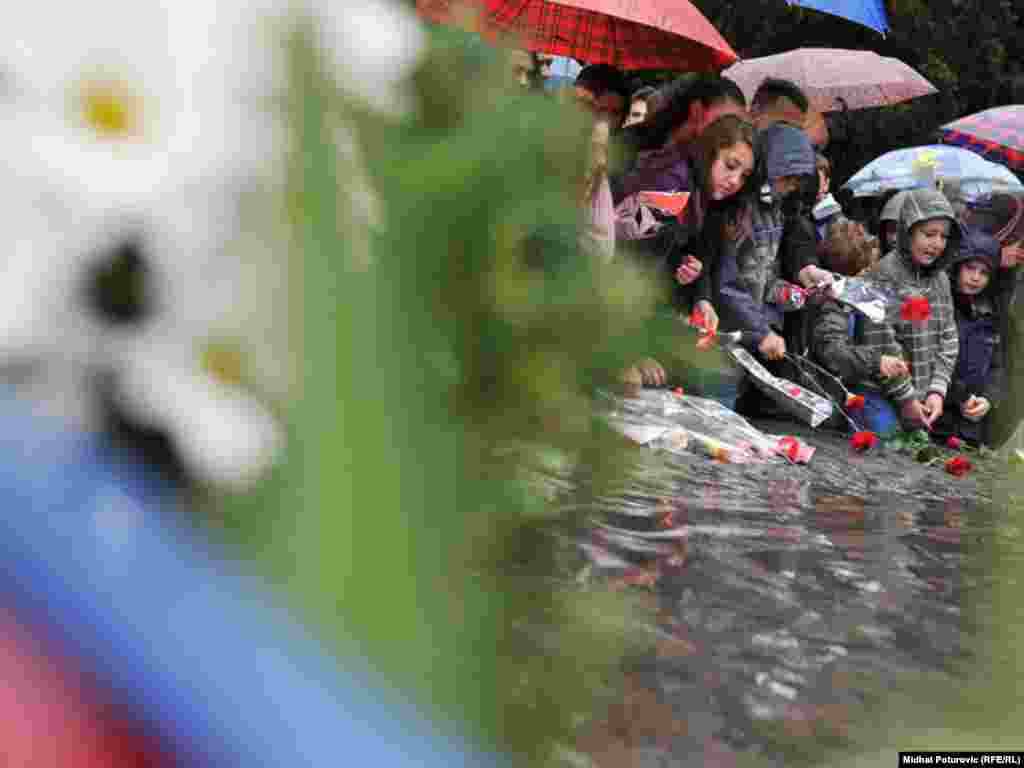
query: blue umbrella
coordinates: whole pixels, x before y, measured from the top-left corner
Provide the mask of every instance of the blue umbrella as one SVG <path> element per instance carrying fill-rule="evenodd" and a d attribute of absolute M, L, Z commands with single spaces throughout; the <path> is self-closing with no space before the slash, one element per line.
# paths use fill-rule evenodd
<path fill-rule="evenodd" d="M 866 27 L 873 29 L 884 35 L 889 29 L 883 0 L 787 0 L 788 4 L 801 6 L 844 18 Z"/>
<path fill-rule="evenodd" d="M 964 193 L 983 195 L 997 187 L 1022 188 L 1021 183 L 1013 173 L 1003 166 L 991 162 L 965 149 L 943 145 L 929 145 L 892 151 L 879 157 L 860 170 L 843 185 L 842 189 L 854 197 L 871 197 L 880 195 L 892 190 L 901 190 L 929 186 L 944 179 L 958 180 Z"/>

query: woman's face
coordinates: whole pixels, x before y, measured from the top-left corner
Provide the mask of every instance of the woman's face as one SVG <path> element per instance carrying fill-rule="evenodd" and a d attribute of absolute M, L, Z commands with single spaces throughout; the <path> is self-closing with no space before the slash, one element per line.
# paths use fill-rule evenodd
<path fill-rule="evenodd" d="M 911 255 L 913 262 L 921 266 L 930 266 L 941 257 L 945 250 L 948 238 L 950 223 L 947 219 L 932 219 L 914 227 L 911 233 Z"/>
<path fill-rule="evenodd" d="M 720 149 L 711 167 L 710 176 L 709 194 L 712 200 L 722 200 L 731 197 L 740 191 L 753 171 L 754 159 L 752 148 L 744 142 L 738 142 L 730 146 Z"/>

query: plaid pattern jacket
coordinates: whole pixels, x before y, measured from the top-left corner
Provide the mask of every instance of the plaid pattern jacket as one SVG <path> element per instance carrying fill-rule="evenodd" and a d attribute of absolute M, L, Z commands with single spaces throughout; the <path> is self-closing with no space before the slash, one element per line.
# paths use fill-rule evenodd
<path fill-rule="evenodd" d="M 878 278 L 899 287 L 902 295 L 927 297 L 931 311 L 927 320 L 915 322 L 900 319 L 891 323 L 877 324 L 865 320 L 861 342 L 867 354 L 890 355 L 903 358 L 910 366 L 911 376 L 893 380 L 876 379 L 876 383 L 887 397 L 901 402 L 913 398 L 923 399 L 930 393 L 936 393 L 945 398 L 956 365 L 959 347 L 956 319 L 948 275 L 943 269 L 922 270 L 911 262 L 909 255 L 898 249 L 886 255 L 873 271 Z"/>

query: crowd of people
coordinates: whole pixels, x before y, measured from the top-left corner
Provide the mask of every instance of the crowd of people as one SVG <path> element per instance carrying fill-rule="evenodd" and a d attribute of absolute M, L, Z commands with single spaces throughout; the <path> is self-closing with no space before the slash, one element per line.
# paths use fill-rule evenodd
<path fill-rule="evenodd" d="M 857 411 L 848 414 L 858 428 L 882 434 L 922 428 L 943 439 L 954 435 L 975 444 L 989 442 L 990 415 L 1006 393 L 1008 319 L 1023 247 L 1013 217 L 1020 218 L 1020 197 L 974 210 L 956 209 L 937 183 L 922 183 L 912 190 L 890 191 L 847 215 L 832 193 L 828 121 L 812 109 L 800 86 L 784 79 L 765 78 L 749 103 L 735 82 L 718 75 L 687 75 L 662 86 L 630 88 L 624 74 L 606 64 L 583 67 L 567 96 L 593 117 L 592 151 L 581 206 L 583 245 L 601 260 L 628 259 L 652 271 L 663 286 L 667 309 L 679 321 L 681 338 L 696 324 L 705 335 L 741 331 L 740 340 L 773 374 L 798 382 L 805 375 L 799 363 L 808 359 L 846 392 L 859 395 Z M 691 366 L 643 355 L 620 376 L 624 389 L 685 384 L 690 392 L 715 399 L 747 416 L 772 415 L 778 408 L 741 377 L 693 378 Z M 839 277 L 865 277 L 925 301 L 926 311 L 875 322 L 828 290 Z M 533 76 L 521 78 L 522 85 L 535 85 L 545 69 L 533 54 Z"/>

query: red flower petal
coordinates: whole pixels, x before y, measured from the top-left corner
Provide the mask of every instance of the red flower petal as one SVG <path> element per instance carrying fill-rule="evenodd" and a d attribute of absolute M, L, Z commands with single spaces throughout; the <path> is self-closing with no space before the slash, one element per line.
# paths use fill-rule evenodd
<path fill-rule="evenodd" d="M 910 322 L 923 322 L 929 319 L 931 315 L 931 310 L 929 300 L 923 296 L 907 298 L 901 306 L 900 315 L 902 320 Z"/>
<path fill-rule="evenodd" d="M 703 312 L 699 309 L 694 308 L 688 320 L 690 325 L 697 328 L 705 328 L 707 321 Z"/>
<path fill-rule="evenodd" d="M 962 456 L 958 456 L 948 460 L 945 464 L 945 468 L 948 473 L 958 477 L 965 475 L 971 471 L 972 465 L 968 459 Z"/>
<path fill-rule="evenodd" d="M 789 394 L 794 397 L 798 397 L 802 394 L 802 390 L 798 387 L 793 387 L 789 390 Z"/>
<path fill-rule="evenodd" d="M 846 406 L 847 410 L 856 411 L 862 410 L 865 406 L 865 400 L 864 396 L 850 394 L 846 400 Z"/>
<path fill-rule="evenodd" d="M 684 389 L 680 387 L 673 389 L 673 394 L 678 397 L 683 397 L 685 394 Z"/>
<path fill-rule="evenodd" d="M 862 452 L 868 450 L 876 445 L 878 441 L 877 434 L 867 431 L 861 431 L 854 434 L 850 440 L 851 446 L 855 451 Z"/>
<path fill-rule="evenodd" d="M 959 450 L 963 444 L 961 439 L 955 436 L 950 436 L 947 441 L 947 446 L 954 450 Z"/>
<path fill-rule="evenodd" d="M 776 449 L 789 458 L 789 461 L 796 462 L 800 453 L 800 443 L 795 437 L 787 436 L 780 439 Z"/>

